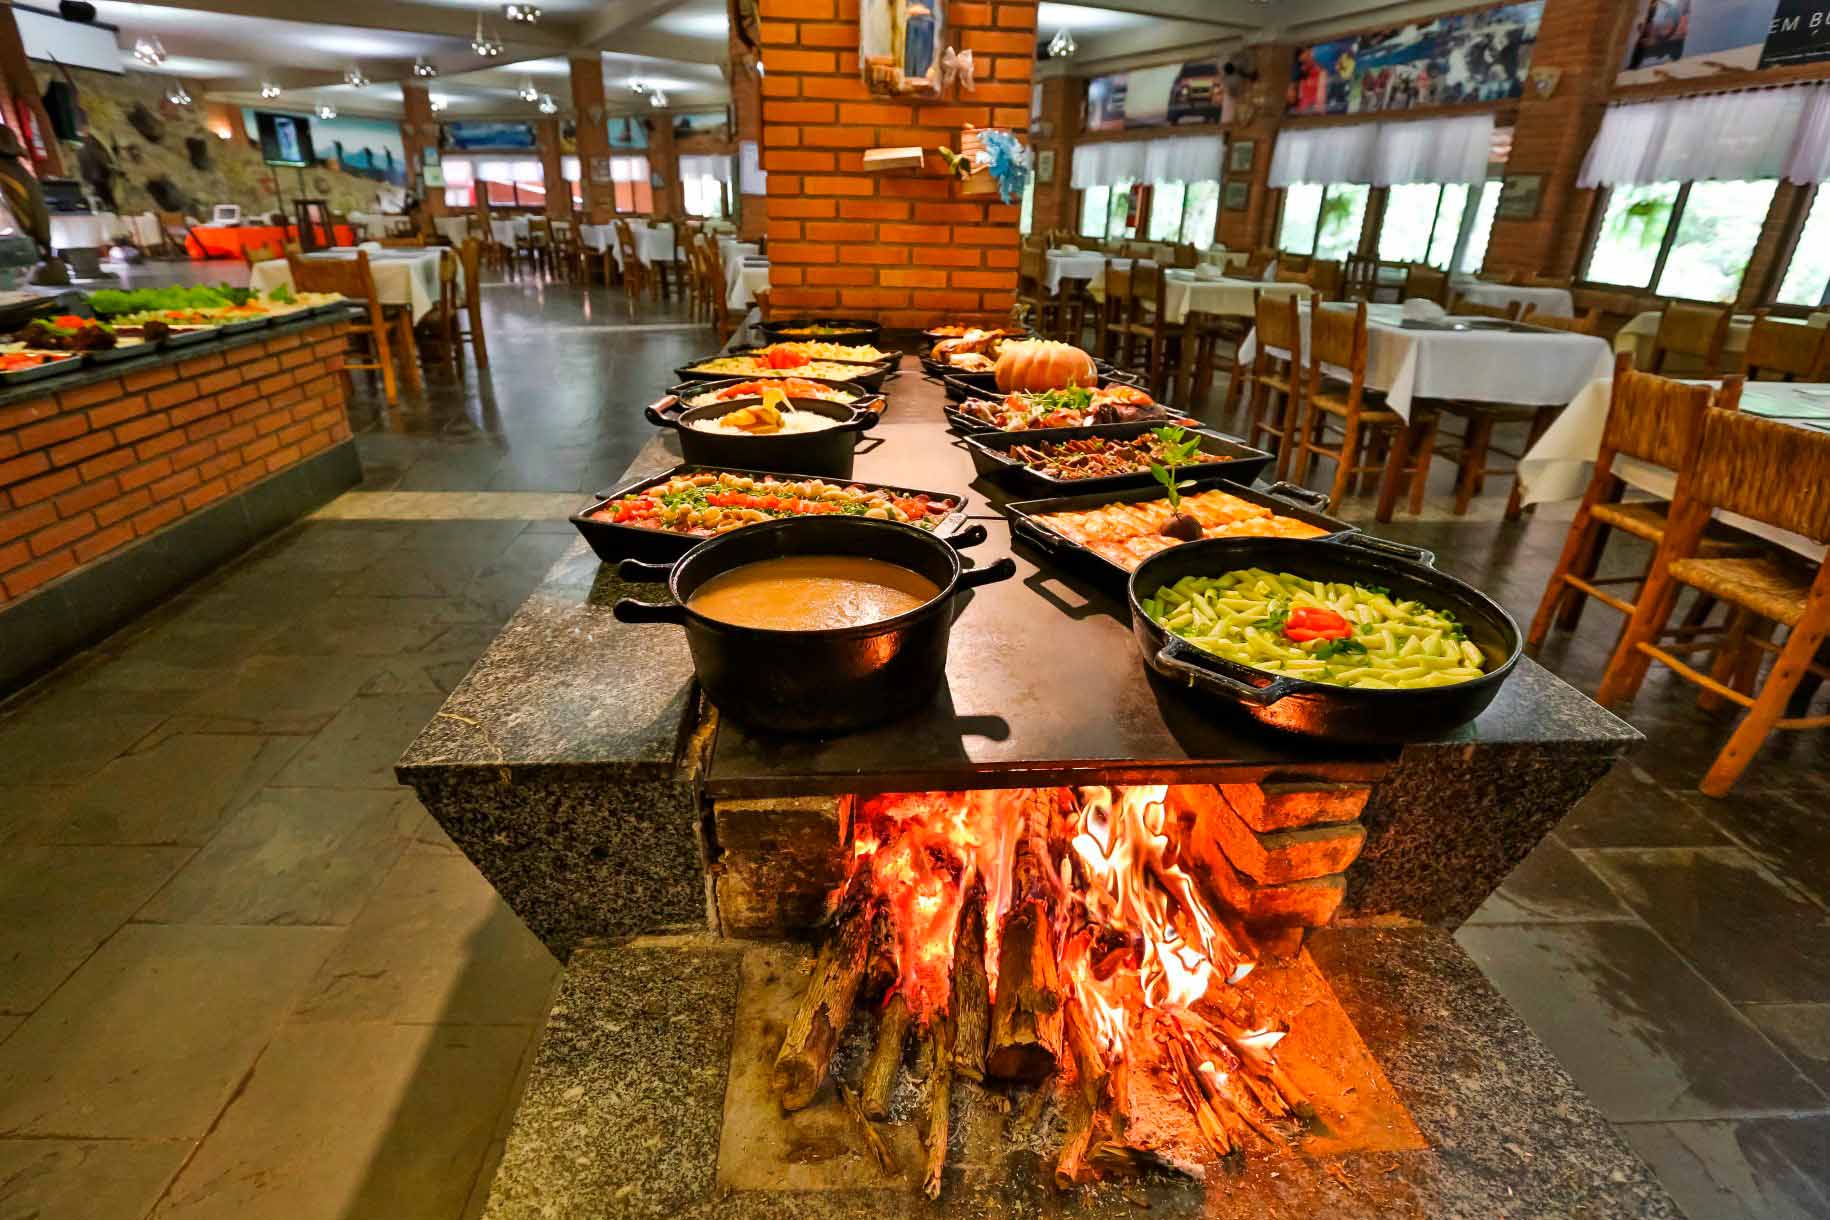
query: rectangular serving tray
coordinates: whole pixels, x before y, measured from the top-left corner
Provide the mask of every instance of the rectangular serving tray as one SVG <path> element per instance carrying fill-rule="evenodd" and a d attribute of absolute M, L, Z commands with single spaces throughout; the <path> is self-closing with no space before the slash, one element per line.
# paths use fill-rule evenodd
<path fill-rule="evenodd" d="M 681 474 L 716 473 L 795 482 L 794 476 L 734 468 L 681 464 L 658 474 L 639 477 L 598 494 L 594 501 L 569 519 L 603 562 L 615 562 L 627 558 L 658 562 L 672 562 L 705 538 L 601 521 L 589 516 L 614 500 L 658 486 Z M 967 496 L 958 492 L 942 492 L 862 481 L 822 478 L 823 482 L 902 495 L 926 495 L 932 500 L 945 499 L 955 501 L 955 509 L 940 521 L 933 532 L 942 538 L 958 532 L 966 523 Z"/>
<path fill-rule="evenodd" d="M 951 430 L 962 435 L 987 434 L 1007 431 L 967 415 L 952 403 L 965 401 L 968 396 L 964 395 L 957 399 L 950 399 L 949 404 L 943 407 L 943 413 Z M 1168 417 L 1150 422 L 1155 426 L 1180 423 L 1184 426 L 1196 425 L 1197 421 L 1189 420 L 1173 413 Z M 1105 388 L 1111 385 L 1121 385 L 1131 388 L 1140 388 L 1125 380 L 1101 377 L 1097 388 Z M 1065 429 L 1028 429 L 1032 433 L 1056 433 Z M 1001 399 L 1004 395 L 993 390 L 990 399 Z M 944 383 L 950 386 L 959 379 L 950 376 Z M 1103 425 L 1082 425 L 1087 426 L 1107 426 Z"/>
<path fill-rule="evenodd" d="M 997 389 L 995 372 L 963 372 L 944 369 L 934 374 L 942 383 L 948 402 L 961 402 L 970 397 L 1001 397 L 1004 392 Z M 1101 385 L 1113 383 L 1143 388 L 1143 378 L 1119 369 L 1105 361 L 1095 359 L 1095 368 Z M 923 360 L 924 371 L 928 371 L 929 361 Z"/>
<path fill-rule="evenodd" d="M 0 384 L 15 385 L 33 382 L 67 374 L 83 367 L 85 363 L 82 353 L 69 353 L 65 359 L 51 361 L 29 368 L 0 372 Z"/>
<path fill-rule="evenodd" d="M 1041 495 L 1080 495 L 1109 490 L 1146 489 L 1158 485 L 1148 469 L 1121 475 L 1067 480 L 1038 471 L 1010 455 L 1010 449 L 1023 444 L 1043 444 L 1094 437 L 1126 442 L 1166 425 L 1160 420 L 1069 428 L 975 433 L 962 439 L 979 473 L 1011 489 Z M 1212 474 L 1249 487 L 1272 461 L 1272 454 L 1247 446 L 1242 440 L 1214 430 L 1184 425 L 1184 433 L 1201 439 L 1200 459 L 1181 468 L 1183 478 Z"/>
<path fill-rule="evenodd" d="M 884 382 L 894 369 L 894 361 L 868 363 L 841 361 L 822 361 L 857 369 L 856 376 L 849 375 L 844 380 L 874 392 L 881 391 Z M 728 353 L 717 353 L 696 359 L 673 370 L 683 382 L 743 379 L 743 375 L 724 372 L 695 372 L 695 365 L 726 356 L 744 356 L 748 351 L 733 351 Z M 822 378 L 807 378 L 811 380 L 831 380 Z"/>

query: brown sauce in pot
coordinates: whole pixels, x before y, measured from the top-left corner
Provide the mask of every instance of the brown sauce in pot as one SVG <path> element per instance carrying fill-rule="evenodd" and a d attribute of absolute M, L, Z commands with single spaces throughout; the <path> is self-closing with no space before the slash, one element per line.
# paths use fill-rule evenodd
<path fill-rule="evenodd" d="M 754 562 L 717 575 L 698 588 L 688 601 L 689 608 L 705 617 L 737 626 L 777 630 L 822 630 L 875 623 L 908 612 L 933 599 L 941 591 L 932 581 L 909 569 L 878 559 L 838 555 L 787 556 Z"/>

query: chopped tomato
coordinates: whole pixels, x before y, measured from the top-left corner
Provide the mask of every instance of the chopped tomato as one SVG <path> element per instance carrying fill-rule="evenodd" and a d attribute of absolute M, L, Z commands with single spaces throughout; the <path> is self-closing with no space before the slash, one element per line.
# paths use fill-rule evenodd
<path fill-rule="evenodd" d="M 766 352 L 766 360 L 768 367 L 775 369 L 786 369 L 800 367 L 809 363 L 809 359 L 801 353 L 777 349 Z"/>
<path fill-rule="evenodd" d="M 89 320 L 75 315 L 62 315 L 51 319 L 53 325 L 67 329 L 78 329 L 84 326 Z"/>
<path fill-rule="evenodd" d="M 1320 607 L 1298 607 L 1291 610 L 1287 617 L 1284 628 L 1285 637 L 1297 643 L 1320 639 L 1345 639 L 1352 634 L 1352 626 L 1348 619 L 1332 609 Z"/>

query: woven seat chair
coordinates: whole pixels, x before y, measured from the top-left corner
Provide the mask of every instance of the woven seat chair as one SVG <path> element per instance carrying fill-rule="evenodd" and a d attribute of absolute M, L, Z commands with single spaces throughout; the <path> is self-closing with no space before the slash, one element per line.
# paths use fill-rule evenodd
<path fill-rule="evenodd" d="M 1464 297 L 1456 296 L 1448 310 L 1449 314 L 1459 317 L 1480 317 L 1511 321 L 1519 320 L 1521 309 L 1520 303 L 1516 301 L 1510 302 L 1504 306 L 1490 306 L 1473 302 Z"/>
<path fill-rule="evenodd" d="M 615 222 L 615 238 L 620 256 L 626 301 L 630 318 L 634 319 L 636 302 L 646 287 L 647 270 L 637 256 L 633 232 L 627 221 L 620 219 Z"/>
<path fill-rule="evenodd" d="M 1257 446 L 1261 437 L 1272 443 L 1263 446 L 1276 455 L 1277 479 L 1287 479 L 1295 450 L 1291 435 L 1302 414 L 1306 376 L 1298 303 L 1295 294 L 1270 294 L 1254 292 L 1254 313 L 1257 341 L 1250 370 L 1236 366 L 1235 379 L 1242 384 L 1248 378 L 1251 386 L 1242 433 L 1248 444 Z M 1271 349 L 1285 353 L 1279 357 Z"/>
<path fill-rule="evenodd" d="M 1654 339 L 1647 372 L 1665 372 L 1672 356 L 1685 359 L 1685 367 L 1671 371 L 1699 377 L 1712 378 L 1721 376 L 1723 355 L 1731 317 L 1730 309 L 1673 302 L 1664 309 Z"/>
<path fill-rule="evenodd" d="M 1830 715 L 1785 714 L 1802 681 L 1830 678 L 1830 670 L 1816 660 L 1830 625 L 1830 563 L 1811 564 L 1792 554 L 1711 558 L 1700 546 L 1712 513 L 1721 509 L 1798 534 L 1817 544 L 1830 543 L 1830 435 L 1752 416 L 1712 410 L 1701 426 L 1701 447 L 1691 479 L 1680 485 L 1671 507 L 1671 525 L 1655 557 L 1638 607 L 1608 666 L 1598 698 L 1606 704 L 1634 697 L 1655 660 L 1704 690 L 1700 702 L 1708 709 L 1731 703 L 1746 712 L 1699 786 L 1709 796 L 1726 796 L 1773 731 L 1830 728 Z M 1680 587 L 1688 587 L 1728 604 L 1732 611 L 1726 631 L 1701 640 L 1668 626 Z M 1699 652 L 1714 655 L 1707 674 L 1684 658 Z M 1760 661 L 1767 652 L 1777 658 L 1763 682 L 1759 678 Z M 1788 630 L 1782 645 L 1771 639 L 1780 626 Z"/>
<path fill-rule="evenodd" d="M 1307 281 L 1313 292 L 1326 301 L 1336 301 L 1345 299 L 1344 292 L 1345 275 L 1343 261 L 1317 259 L 1310 262 Z"/>
<path fill-rule="evenodd" d="M 1749 332 L 1745 356 L 1746 374 L 1749 380 L 1798 381 L 1815 382 L 1830 377 L 1830 328 L 1818 328 L 1772 318 L 1766 309 L 1758 310 Z"/>
<path fill-rule="evenodd" d="M 1400 293 L 1403 300 L 1422 299 L 1447 307 L 1450 297 L 1450 281 L 1447 273 L 1428 266 L 1412 264 L 1406 268 L 1404 283 Z"/>
<path fill-rule="evenodd" d="M 1324 457 L 1337 464 L 1326 512 L 1335 511 L 1356 475 L 1380 473 L 1378 521 L 1390 521 L 1413 442 L 1427 424 L 1424 416 L 1409 424 L 1392 409 L 1367 404 L 1365 384 L 1368 344 L 1366 303 L 1327 309 L 1319 293 L 1312 298 L 1309 346 L 1309 377 L 1303 411 L 1293 437 L 1295 482 L 1306 482 L 1312 457 Z M 1384 441 L 1387 456 L 1382 463 L 1361 460 L 1374 441 Z M 1422 446 L 1413 479 L 1426 471 L 1430 453 Z M 1330 442 L 1329 421 L 1338 421 L 1342 430 L 1338 444 Z M 1325 371 L 1325 365 L 1346 371 L 1345 382 Z"/>
<path fill-rule="evenodd" d="M 1028 324 L 1037 335 L 1053 338 L 1059 326 L 1059 301 L 1048 293 L 1046 285 L 1046 252 L 1038 248 L 1019 251 L 1017 291 L 1017 304 L 1027 311 Z"/>
<path fill-rule="evenodd" d="M 352 361 L 346 357 L 343 370 L 367 370 L 381 373 L 386 400 L 391 406 L 399 401 L 395 355 L 409 387 L 417 389 L 420 384 L 411 309 L 403 305 L 384 305 L 378 298 L 367 252 L 359 250 L 352 259 L 306 258 L 294 253 L 287 256 L 295 291 L 339 293 L 365 308 L 366 325 L 352 329 L 351 338 L 368 343 L 367 360 Z M 389 327 L 397 329 L 398 353 L 394 352 Z"/>
<path fill-rule="evenodd" d="M 1602 311 L 1594 307 L 1581 317 L 1538 313 L 1535 304 L 1526 305 L 1518 320 L 1535 326 L 1589 335 L 1599 335 Z"/>
<path fill-rule="evenodd" d="M 1733 411 L 1738 405 L 1741 380 L 1733 379 L 1718 390 L 1634 371 L 1630 353 L 1617 354 L 1608 415 L 1592 475 L 1527 634 L 1526 647 L 1539 648 L 1553 624 L 1573 631 L 1587 600 L 1592 598 L 1630 618 L 1637 603 L 1606 591 L 1604 585 L 1644 585 L 1647 571 L 1605 579 L 1596 576 L 1610 531 L 1618 530 L 1659 546 L 1671 525 L 1669 503 L 1620 500 L 1624 487 L 1612 472 L 1617 457 L 1636 459 L 1675 471 L 1682 492 L 1700 449 L 1704 412 L 1712 407 Z M 1759 550 L 1744 537 L 1716 527 L 1700 539 L 1701 552 L 1717 558 L 1743 555 Z"/>
<path fill-rule="evenodd" d="M 1368 256 L 1352 255 L 1343 260 L 1342 299 L 1350 301 L 1357 300 L 1372 302 L 1377 287 L 1378 259 Z"/>

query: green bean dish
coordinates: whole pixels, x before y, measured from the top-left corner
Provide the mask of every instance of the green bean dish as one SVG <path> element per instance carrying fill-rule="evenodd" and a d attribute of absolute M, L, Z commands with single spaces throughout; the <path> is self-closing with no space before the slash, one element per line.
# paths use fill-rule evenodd
<path fill-rule="evenodd" d="M 1453 685 L 1483 676 L 1486 659 L 1451 613 L 1432 609 L 1416 601 L 1395 599 L 1388 590 L 1372 586 L 1314 580 L 1250 567 L 1214 578 L 1189 576 L 1161 588 L 1142 602 L 1145 614 L 1166 630 L 1219 657 L 1269 673 L 1316 682 L 1363 689 L 1413 689 Z"/>

